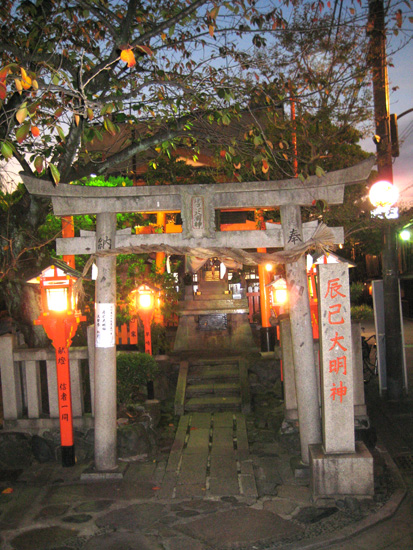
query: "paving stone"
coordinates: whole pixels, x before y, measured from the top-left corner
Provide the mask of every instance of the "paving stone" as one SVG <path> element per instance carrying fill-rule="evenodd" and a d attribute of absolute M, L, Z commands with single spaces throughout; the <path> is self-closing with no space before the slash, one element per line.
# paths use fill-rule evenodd
<path fill-rule="evenodd" d="M 140 483 L 139 482 L 131 483 L 127 483 L 124 481 L 121 486 L 117 494 L 117 498 L 121 500 L 136 499 L 151 499 L 155 497 L 154 493 L 156 492 L 153 487 L 159 486 L 153 482 L 149 482 L 145 481 Z"/>
<path fill-rule="evenodd" d="M 193 510 L 191 509 L 197 510 L 204 514 L 208 514 L 217 512 L 226 509 L 226 505 L 225 505 L 218 501 L 194 499 L 189 501 L 183 502 L 175 506 L 180 507 L 173 510 L 178 510 L 187 509 Z M 171 511 L 173 509 L 171 505 Z"/>
<path fill-rule="evenodd" d="M 211 425 L 211 414 L 209 413 L 202 413 L 196 412 L 191 414 L 191 427 L 194 427 L 202 429 L 209 429 Z"/>
<path fill-rule="evenodd" d="M 287 516 L 289 517 L 295 511 L 297 507 L 297 503 L 293 501 L 285 500 L 270 500 L 263 503 L 263 509 L 278 515 L 282 517 Z"/>
<path fill-rule="evenodd" d="M 220 413 L 215 413 L 214 416 L 214 430 L 217 428 L 228 428 L 228 427 L 232 429 L 233 425 L 233 421 L 234 413 L 230 412 L 224 412 Z"/>
<path fill-rule="evenodd" d="M 295 520 L 301 523 L 306 524 L 313 524 L 318 522 L 338 512 L 338 510 L 336 507 L 322 508 L 318 508 L 310 506 L 300 509 L 294 517 Z"/>
<path fill-rule="evenodd" d="M 175 498 L 204 498 L 206 494 L 206 487 L 205 483 L 199 483 L 197 484 L 191 484 L 177 485 L 175 489 Z"/>
<path fill-rule="evenodd" d="M 167 472 L 162 480 L 159 485 L 160 489 L 158 491 L 154 491 L 155 495 L 157 499 L 163 499 L 172 498 L 174 490 L 176 485 L 177 479 L 177 473 Z"/>
<path fill-rule="evenodd" d="M 41 490 L 41 487 L 19 487 L 14 489 L 11 499 L 3 505 L 3 512 L 0 518 L 0 527 L 8 529 L 13 529 L 18 527 L 25 518 L 27 514 L 32 512 L 33 502 L 35 502 Z"/>
<path fill-rule="evenodd" d="M 236 495 L 240 495 L 240 489 L 238 481 L 238 477 L 234 478 L 211 478 L 209 481 L 209 493 L 211 496 Z"/>
<path fill-rule="evenodd" d="M 181 531 L 204 541 L 212 546 L 216 545 L 220 549 L 230 548 L 237 545 L 251 545 L 255 543 L 267 541 L 275 541 L 302 531 L 302 528 L 267 511 L 248 508 L 239 508 L 239 509 L 228 511 L 206 516 L 179 527 Z M 254 528 L 250 529 L 253 524 Z"/>
<path fill-rule="evenodd" d="M 258 493 L 256 485 L 254 476 L 246 474 L 239 475 L 239 480 L 241 492 L 244 496 L 257 497 Z"/>
<path fill-rule="evenodd" d="M 198 428 L 194 429 L 191 429 L 188 442 L 186 447 L 184 451 L 185 454 L 195 454 L 202 453 L 204 454 L 208 452 L 209 440 L 209 436 L 210 430 L 205 428 Z"/>
<path fill-rule="evenodd" d="M 181 510 L 183 511 L 179 511 L 175 514 L 179 517 L 184 518 L 194 517 L 200 515 L 200 512 L 196 510 Z"/>
<path fill-rule="evenodd" d="M 105 510 L 109 508 L 114 502 L 113 500 L 95 500 L 91 501 L 87 501 L 80 504 L 73 509 L 77 512 L 100 512 Z"/>
<path fill-rule="evenodd" d="M 92 516 L 88 514 L 76 514 L 68 516 L 67 516 L 63 518 L 62 519 L 63 522 L 67 523 L 71 523 L 78 524 L 85 523 L 91 520 Z"/>
<path fill-rule="evenodd" d="M 242 474 L 254 475 L 253 463 L 252 460 L 242 460 L 244 461 L 240 461 L 241 473 Z"/>
<path fill-rule="evenodd" d="M 168 540 L 168 550 L 205 550 L 211 546 L 206 546 L 201 542 L 192 538 L 186 537 L 178 537 L 180 538 L 175 538 Z"/>
<path fill-rule="evenodd" d="M 84 501 L 88 499 L 105 499 L 118 498 L 121 490 L 121 483 L 113 483 L 91 482 L 93 483 L 74 485 L 70 485 L 51 487 L 46 494 L 43 500 L 44 504 L 58 504 L 70 502 L 72 503 Z"/>
<path fill-rule="evenodd" d="M 210 472 L 210 476 L 217 478 L 237 477 L 237 464 L 235 460 L 231 455 L 230 457 L 224 456 L 211 456 Z"/>
<path fill-rule="evenodd" d="M 280 498 L 289 499 L 294 501 L 300 504 L 309 504 L 311 499 L 311 493 L 308 487 L 293 485 L 282 484 L 278 488 L 277 496 Z"/>
<path fill-rule="evenodd" d="M 181 450 L 176 451 L 172 450 L 169 456 L 168 465 L 167 463 L 166 471 L 169 472 L 176 471 L 178 468 L 181 460 L 182 452 Z"/>
<path fill-rule="evenodd" d="M 53 505 L 42 508 L 36 517 L 36 521 L 37 520 L 52 518 L 61 516 L 65 514 L 69 508 L 69 504 L 60 504 L 56 505 Z"/>
<path fill-rule="evenodd" d="M 114 529 L 125 529 L 132 530 L 149 528 L 158 522 L 158 520 L 167 514 L 165 506 L 161 504 L 149 502 L 151 503 L 137 504 L 131 505 L 127 507 L 111 511 L 95 520 L 98 527 L 108 527 Z"/>
<path fill-rule="evenodd" d="M 79 533 L 76 530 L 67 528 L 57 527 L 44 527 L 46 528 L 33 529 L 20 534 L 11 541 L 12 548 L 16 550 L 45 550 L 61 546 L 70 539 L 73 539 Z"/>
<path fill-rule="evenodd" d="M 124 531 L 118 531 L 113 533 L 107 534 L 100 536 L 95 536 L 88 540 L 88 541 L 82 550 L 163 550 L 164 547 L 154 541 L 153 537 L 146 537 L 137 531 L 133 533 Z"/>
<path fill-rule="evenodd" d="M 205 483 L 206 473 L 207 455 L 206 454 L 202 455 L 184 455 L 182 461 L 181 468 L 178 479 L 178 484 L 193 483 Z"/>

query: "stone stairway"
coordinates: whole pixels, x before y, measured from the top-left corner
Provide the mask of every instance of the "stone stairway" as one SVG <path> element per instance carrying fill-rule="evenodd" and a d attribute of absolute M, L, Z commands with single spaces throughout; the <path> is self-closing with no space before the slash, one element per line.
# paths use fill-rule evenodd
<path fill-rule="evenodd" d="M 225 359 L 213 360 L 210 359 L 185 361 L 180 362 L 180 369 L 175 400 L 175 414 L 180 415 L 191 412 L 210 412 L 239 411 L 246 413 L 250 411 L 250 400 L 247 369 L 246 361 L 238 357 Z"/>

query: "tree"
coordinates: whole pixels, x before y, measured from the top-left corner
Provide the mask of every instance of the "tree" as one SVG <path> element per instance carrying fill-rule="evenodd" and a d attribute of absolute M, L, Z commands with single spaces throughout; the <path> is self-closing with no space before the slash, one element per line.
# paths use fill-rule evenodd
<path fill-rule="evenodd" d="M 190 132 L 195 120 L 227 125 L 246 104 L 254 83 L 269 81 L 269 65 L 258 67 L 250 54 L 268 44 L 271 59 L 277 54 L 277 65 L 283 67 L 293 60 L 298 71 L 302 71 L 298 55 L 311 32 L 316 33 L 325 28 L 324 52 L 341 41 L 346 29 L 352 26 L 358 29 L 367 23 L 362 3 L 342 9 L 342 2 L 293 2 L 293 9 L 288 0 L 268 2 L 265 6 L 252 0 L 195 0 L 191 2 L 162 0 L 151 2 L 135 0 L 18 0 L 8 0 L 1 9 L 2 26 L 0 86 L 0 139 L 2 156 L 9 159 L 13 154 L 26 172 L 36 172 L 55 181 L 73 181 L 92 174 L 105 174 L 109 167 L 157 146 L 169 149 L 182 139 L 195 144 L 197 136 Z M 146 122 L 124 147 L 109 158 L 91 158 L 87 153 L 88 144 L 117 134 L 119 122 L 138 123 L 144 118 Z M 354 77 L 331 71 L 322 76 L 307 66 L 308 87 L 328 92 L 331 78 L 336 83 Z M 401 25 L 401 9 L 397 2 L 396 23 Z M 286 90 L 279 86 L 278 95 L 284 99 Z M 283 51 L 291 49 L 291 57 L 285 57 Z M 85 155 L 78 156 L 83 144 Z M 303 28 L 304 17 L 308 24 Z"/>
<path fill-rule="evenodd" d="M 198 156 L 202 143 L 214 142 L 229 179 L 290 176 L 293 157 L 291 144 L 294 125 L 279 116 L 280 105 L 293 97 L 297 106 L 298 161 L 303 175 L 337 166 L 320 135 L 320 127 L 329 128 L 330 144 L 336 144 L 358 118 L 364 119 L 364 105 L 359 102 L 360 94 L 340 94 L 340 88 L 350 90 L 353 79 L 364 77 L 363 58 L 357 57 L 357 73 L 352 72 L 348 60 L 354 56 L 350 27 L 364 31 L 367 21 L 364 5 L 350 4 L 344 9 L 338 0 L 333 3 L 271 0 L 264 6 L 252 0 L 196 0 L 192 1 L 146 0 L 6 0 L 0 9 L 2 28 L 0 78 L 0 152 L 3 159 L 16 158 L 23 170 L 56 181 L 74 182 L 94 174 L 105 176 L 111 168 L 141 154 L 154 170 L 181 146 Z M 23 258 L 40 263 L 36 250 L 43 244 L 36 231 L 49 213 L 48 203 L 19 191 L 20 201 L 6 199 L 2 214 L 1 237 L 2 278 L 10 287 L 6 294 L 13 302 L 20 291 L 12 284 L 22 274 L 17 272 Z M 317 40 L 322 53 L 334 45 L 329 71 L 319 70 L 304 55 Z M 245 112 L 252 118 L 248 130 L 236 135 L 222 131 L 239 122 Z M 401 3 L 390 6 L 394 11 L 396 32 L 401 25 Z M 343 103 L 351 115 L 345 119 L 339 116 Z M 105 148 L 109 141 L 119 143 L 116 149 L 108 152 Z M 176 163 L 170 162 L 169 172 L 175 174 Z M 341 64 L 350 70 L 342 72 L 335 70 Z M 273 122 L 273 130 L 267 124 L 270 116 Z M 355 88 L 363 90 L 363 79 Z M 320 62 L 316 52 L 312 62 Z M 126 126 L 134 131 L 122 133 Z"/>

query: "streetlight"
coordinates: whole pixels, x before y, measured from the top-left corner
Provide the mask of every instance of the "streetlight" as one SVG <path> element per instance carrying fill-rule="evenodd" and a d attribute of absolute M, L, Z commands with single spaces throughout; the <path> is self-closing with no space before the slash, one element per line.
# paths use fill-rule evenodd
<path fill-rule="evenodd" d="M 402 398 L 403 380 L 403 359 L 402 322 L 400 304 L 396 232 L 390 220 L 385 225 L 382 255 L 383 269 L 383 300 L 386 353 L 387 393 L 389 399 L 396 400 Z M 377 181 L 372 187 L 369 194 L 370 201 L 377 209 L 372 213 L 388 220 L 398 217 L 397 209 L 392 208 L 397 201 L 399 194 L 397 189 L 390 181 Z"/>
<path fill-rule="evenodd" d="M 42 313 L 38 319 L 34 321 L 34 325 L 42 325 L 56 352 L 57 383 L 59 410 L 59 419 L 61 436 L 62 466 L 69 467 L 75 465 L 75 457 L 70 379 L 69 349 L 78 326 L 81 321 L 86 321 L 86 317 L 76 310 L 76 305 L 73 290 L 73 284 L 76 279 L 64 273 L 64 271 L 52 265 L 44 270 L 39 277 L 28 282 L 40 284 Z"/>
<path fill-rule="evenodd" d="M 380 180 L 373 184 L 369 192 L 369 199 L 371 203 L 376 209 L 371 213 L 375 216 L 380 217 L 384 217 L 388 219 L 394 218 L 398 218 L 398 209 L 391 208 L 397 203 L 399 196 L 399 191 L 397 187 L 388 181 Z"/>

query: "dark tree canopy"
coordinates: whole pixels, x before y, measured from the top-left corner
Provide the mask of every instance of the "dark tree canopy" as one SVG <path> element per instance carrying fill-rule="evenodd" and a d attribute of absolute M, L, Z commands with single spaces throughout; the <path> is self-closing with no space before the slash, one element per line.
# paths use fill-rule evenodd
<path fill-rule="evenodd" d="M 55 181 L 73 181 L 93 173 L 103 175 L 112 167 L 144 152 L 170 151 L 182 143 L 196 149 L 198 123 L 227 127 L 255 99 L 272 108 L 292 95 L 303 113 L 320 114 L 340 127 L 366 120 L 364 88 L 366 80 L 365 32 L 367 25 L 367 1 L 331 2 L 296 0 L 269 1 L 243 0 L 174 0 L 17 0 L 3 2 L 0 12 L 2 26 L 0 80 L 0 145 L 3 158 L 16 157 L 24 171 L 38 173 Z M 88 145 L 93 144 L 94 151 L 105 136 L 117 137 L 121 123 L 137 127 L 115 156 L 88 155 Z M 271 151 L 261 151 L 257 163 L 275 164 L 287 154 L 277 146 Z M 393 2 L 388 15 L 389 25 L 402 28 L 402 2 Z M 253 132 L 265 140 L 259 127 L 257 123 Z M 303 171 L 310 159 L 303 157 Z"/>

